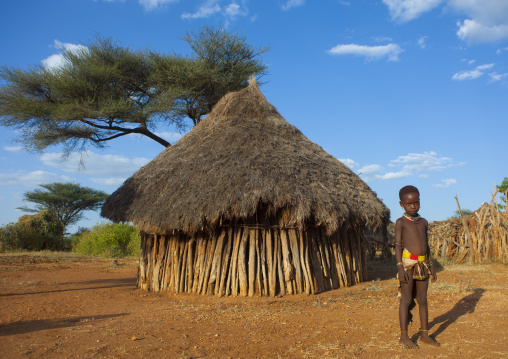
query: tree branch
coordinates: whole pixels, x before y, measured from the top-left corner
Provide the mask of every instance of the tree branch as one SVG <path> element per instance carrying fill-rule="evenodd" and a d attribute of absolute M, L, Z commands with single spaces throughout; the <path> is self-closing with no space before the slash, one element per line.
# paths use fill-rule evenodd
<path fill-rule="evenodd" d="M 133 129 L 120 127 L 111 125 L 111 121 L 109 126 L 100 125 L 84 119 L 80 119 L 80 121 L 92 127 L 100 129 L 112 131 L 116 131 L 121 132 L 106 138 L 101 138 L 97 135 L 97 139 L 89 138 L 92 142 L 98 143 L 117 138 L 128 134 L 137 133 L 146 136 L 151 139 L 161 144 L 162 146 L 167 147 L 172 146 L 169 142 L 149 131 L 146 127 L 145 122 L 142 122 L 142 127 L 134 128 Z"/>

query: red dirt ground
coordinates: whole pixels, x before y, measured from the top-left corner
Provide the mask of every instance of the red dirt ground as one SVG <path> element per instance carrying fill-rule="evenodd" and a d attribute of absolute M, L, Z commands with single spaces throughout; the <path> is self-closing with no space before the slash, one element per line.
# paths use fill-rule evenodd
<path fill-rule="evenodd" d="M 438 282 L 432 285 L 429 294 L 430 334 L 442 344 L 438 349 L 422 344 L 418 350 L 403 349 L 398 343 L 398 307 L 393 265 L 377 262 L 369 263 L 371 281 L 348 288 L 334 290 L 311 296 L 299 295 L 271 298 L 217 297 L 185 294 L 151 293 L 135 289 L 137 262 L 133 259 L 119 260 L 116 265 L 110 260 L 67 255 L 10 253 L 0 255 L 0 357 L 5 358 L 370 358 L 508 358 L 508 267 L 500 265 L 466 266 L 445 266 L 438 274 Z M 416 341 L 419 322 L 416 308 L 415 322 L 408 330 Z"/>

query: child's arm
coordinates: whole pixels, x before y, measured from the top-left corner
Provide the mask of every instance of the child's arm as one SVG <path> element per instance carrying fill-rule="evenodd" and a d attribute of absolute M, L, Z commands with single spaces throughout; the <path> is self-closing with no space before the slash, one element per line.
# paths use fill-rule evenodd
<path fill-rule="evenodd" d="M 397 263 L 398 276 L 399 282 L 404 283 L 408 283 L 407 275 L 402 263 L 402 222 L 400 219 L 395 222 L 395 251 Z"/>
<path fill-rule="evenodd" d="M 427 249 L 428 261 L 428 266 L 431 276 L 431 281 L 432 283 L 436 281 L 437 280 L 437 276 L 433 261 L 430 252 L 430 248 L 431 247 L 427 246 L 428 250 Z"/>
<path fill-rule="evenodd" d="M 433 261 L 431 256 L 431 252 L 430 247 L 428 241 L 428 222 L 426 222 L 426 228 L 427 246 L 428 266 L 431 276 L 431 281 L 432 283 L 436 281 L 437 280 L 437 276 Z"/>

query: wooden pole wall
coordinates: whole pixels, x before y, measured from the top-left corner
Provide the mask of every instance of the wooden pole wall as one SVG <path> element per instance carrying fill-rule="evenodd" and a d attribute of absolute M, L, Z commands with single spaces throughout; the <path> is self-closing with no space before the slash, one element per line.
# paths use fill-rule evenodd
<path fill-rule="evenodd" d="M 295 228 L 260 227 L 226 227 L 217 233 L 207 236 L 201 233 L 192 238 L 183 234 L 165 235 L 141 233 L 142 238 L 138 272 L 138 287 L 146 290 L 157 291 L 167 290 L 176 293 L 184 292 L 225 296 L 270 296 L 305 293 L 312 294 L 351 285 L 366 280 L 367 274 L 363 244 L 363 233 L 362 226 L 341 229 L 332 235 L 326 235 L 323 229 L 313 227 L 307 228 L 303 231 Z"/>

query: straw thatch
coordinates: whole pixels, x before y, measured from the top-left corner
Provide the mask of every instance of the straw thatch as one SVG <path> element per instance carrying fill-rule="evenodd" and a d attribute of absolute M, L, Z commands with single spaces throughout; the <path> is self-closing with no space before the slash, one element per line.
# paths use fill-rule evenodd
<path fill-rule="evenodd" d="M 151 233 L 168 233 L 175 229 L 193 233 L 205 228 L 211 228 L 225 219 L 247 219 L 255 214 L 260 204 L 266 204 L 273 213 L 284 208 L 286 225 L 301 225 L 311 218 L 319 225 L 325 226 L 328 233 L 334 232 L 345 222 L 363 221 L 378 227 L 388 216 L 388 210 L 364 182 L 348 168 L 307 138 L 297 129 L 284 120 L 273 106 L 269 104 L 256 86 L 250 86 L 238 92 L 226 95 L 215 107 L 208 117 L 202 121 L 188 134 L 173 146 L 168 148 L 136 173 L 108 198 L 102 210 L 102 215 L 114 221 L 131 221 L 141 230 Z"/>
<path fill-rule="evenodd" d="M 235 296 L 234 282 L 248 279 L 249 291 L 256 289 L 261 293 L 294 292 L 286 287 L 293 286 L 295 292 L 314 292 L 327 288 L 324 284 L 312 287 L 312 282 L 319 271 L 329 274 L 325 268 L 306 269 L 300 267 L 301 281 L 308 284 L 294 283 L 296 261 L 304 250 L 316 251 L 321 247 L 320 259 L 330 268 L 340 259 L 330 259 L 333 245 L 329 238 L 337 238 L 338 243 L 351 239 L 355 244 L 346 243 L 352 257 L 346 260 L 362 262 L 362 231 L 366 224 L 375 229 L 388 222 L 389 211 L 364 182 L 348 168 L 307 138 L 297 129 L 286 121 L 261 93 L 255 83 L 251 82 L 247 88 L 227 95 L 216 105 L 209 115 L 173 146 L 168 148 L 136 173 L 108 198 L 102 209 L 102 216 L 118 222 L 132 221 L 143 233 L 142 257 L 142 287 L 155 290 L 170 288 L 177 291 L 207 292 L 206 281 L 214 280 L 224 266 L 230 273 L 232 282 L 227 285 Z M 351 268 L 342 269 L 345 276 L 357 278 L 342 281 L 342 285 L 349 285 L 366 278 L 366 269 L 360 264 L 351 264 Z M 160 272 L 160 267 L 172 267 L 167 263 L 158 263 L 157 254 L 163 251 L 180 254 L 172 259 L 176 267 L 168 269 L 172 274 L 166 280 Z M 272 291 L 264 287 L 262 279 L 270 276 L 270 270 L 285 278 Z M 275 261 L 277 245 L 281 246 L 283 268 L 278 269 Z M 244 266 L 253 266 L 244 279 L 230 272 L 237 271 L 241 277 Z M 329 287 L 337 287 L 340 281 L 337 276 Z M 272 268 L 266 268 L 268 259 L 273 259 Z M 217 271 L 199 279 L 205 271 Z M 185 255 L 187 264 L 179 263 Z M 176 243 L 167 242 L 172 235 Z M 326 250 L 322 245 L 326 236 Z"/>
<path fill-rule="evenodd" d="M 429 244 L 434 255 L 449 259 L 457 263 L 468 261 L 474 264 L 494 262 L 501 263 L 508 263 L 508 214 L 502 211 L 493 203 L 484 203 L 480 208 L 468 216 L 461 218 L 456 218 L 445 221 L 437 221 L 429 224 Z"/>

